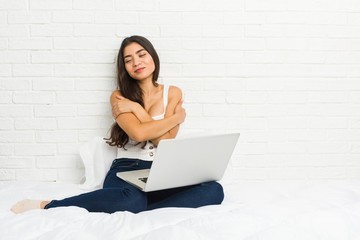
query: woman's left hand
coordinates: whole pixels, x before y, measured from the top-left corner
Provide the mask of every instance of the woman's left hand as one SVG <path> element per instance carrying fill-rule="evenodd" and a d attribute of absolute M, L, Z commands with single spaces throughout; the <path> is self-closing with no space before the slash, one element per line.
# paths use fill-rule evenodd
<path fill-rule="evenodd" d="M 112 114 L 115 120 L 120 114 L 125 113 L 133 112 L 136 104 L 138 104 L 124 97 L 120 96 L 116 96 L 116 100 L 117 99 L 113 105 L 112 106 Z"/>

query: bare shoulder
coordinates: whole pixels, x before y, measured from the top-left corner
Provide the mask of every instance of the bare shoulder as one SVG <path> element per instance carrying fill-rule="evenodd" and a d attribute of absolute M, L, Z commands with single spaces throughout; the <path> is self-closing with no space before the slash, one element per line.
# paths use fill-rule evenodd
<path fill-rule="evenodd" d="M 169 100 L 173 100 L 177 101 L 181 100 L 182 96 L 182 91 L 179 87 L 175 86 L 169 86 L 169 91 L 168 96 Z"/>
<path fill-rule="evenodd" d="M 110 103 L 112 103 L 116 100 L 118 96 L 122 96 L 121 95 L 119 90 L 114 90 L 110 96 Z"/>
<path fill-rule="evenodd" d="M 168 104 L 167 104 L 165 116 L 171 116 L 173 113 L 174 115 L 174 110 L 179 102 L 181 101 L 182 97 L 182 92 L 180 88 L 175 86 L 169 86 L 168 97 Z"/>

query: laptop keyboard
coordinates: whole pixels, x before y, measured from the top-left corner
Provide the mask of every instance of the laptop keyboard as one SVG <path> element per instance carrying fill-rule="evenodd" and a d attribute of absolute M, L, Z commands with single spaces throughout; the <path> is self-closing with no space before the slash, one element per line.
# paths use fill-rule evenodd
<path fill-rule="evenodd" d="M 145 183 L 146 183 L 148 178 L 146 177 L 142 178 L 138 178 L 139 180 Z"/>

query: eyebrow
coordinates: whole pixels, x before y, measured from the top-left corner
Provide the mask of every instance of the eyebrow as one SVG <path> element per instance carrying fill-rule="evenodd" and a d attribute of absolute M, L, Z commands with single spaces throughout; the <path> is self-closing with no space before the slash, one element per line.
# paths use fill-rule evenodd
<path fill-rule="evenodd" d="M 146 50 L 143 48 L 141 49 L 137 51 L 136 50 L 136 54 L 141 53 L 139 52 Z M 124 56 L 124 59 L 128 57 L 131 57 L 131 55 L 128 55 Z"/>

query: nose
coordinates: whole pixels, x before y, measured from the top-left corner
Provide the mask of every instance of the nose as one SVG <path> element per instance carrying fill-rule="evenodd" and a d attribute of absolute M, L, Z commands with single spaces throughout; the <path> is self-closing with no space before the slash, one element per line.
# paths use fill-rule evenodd
<path fill-rule="evenodd" d="M 135 67 L 139 65 L 140 63 L 140 59 L 136 57 L 135 57 L 133 61 L 133 66 Z"/>

